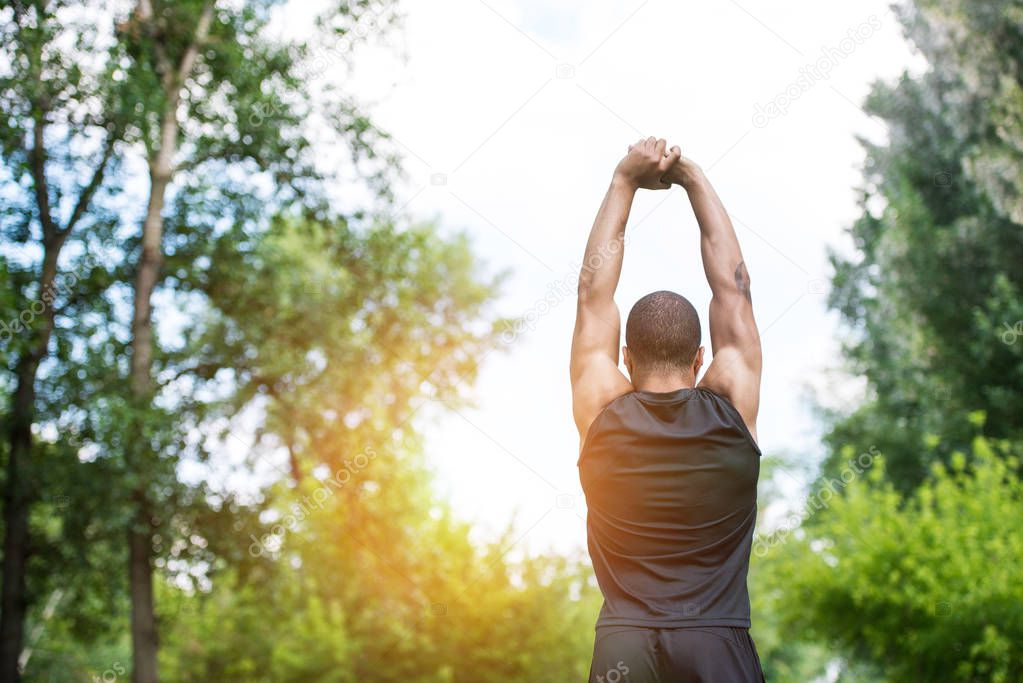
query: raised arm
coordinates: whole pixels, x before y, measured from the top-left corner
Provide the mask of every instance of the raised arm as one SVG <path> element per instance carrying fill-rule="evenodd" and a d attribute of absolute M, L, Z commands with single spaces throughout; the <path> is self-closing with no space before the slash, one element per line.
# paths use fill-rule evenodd
<path fill-rule="evenodd" d="M 664 179 L 682 185 L 687 192 L 701 231 L 701 252 L 706 276 L 712 291 L 710 310 L 710 329 L 713 360 L 700 384 L 728 398 L 737 409 L 755 439 L 762 364 L 760 339 L 753 312 L 749 276 L 732 223 L 721 201 L 700 168 L 689 159 L 681 157 Z"/>
<path fill-rule="evenodd" d="M 606 405 L 619 396 L 632 391 L 632 385 L 618 367 L 620 332 L 620 314 L 613 298 L 622 270 L 625 230 L 636 189 L 667 189 L 671 184 L 660 180 L 678 158 L 678 153 L 665 154 L 666 142 L 652 137 L 630 146 L 628 154 L 619 162 L 589 235 L 579 278 L 576 322 L 572 342 L 570 367 L 573 401 L 573 414 L 581 439 L 585 436 L 594 418 Z"/>

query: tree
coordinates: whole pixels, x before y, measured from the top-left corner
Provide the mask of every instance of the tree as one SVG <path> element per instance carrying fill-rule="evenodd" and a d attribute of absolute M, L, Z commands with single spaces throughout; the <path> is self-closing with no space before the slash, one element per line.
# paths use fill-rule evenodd
<path fill-rule="evenodd" d="M 133 678 L 141 682 L 156 681 L 157 641 L 152 586 L 154 529 L 162 516 L 152 490 L 158 482 L 150 474 L 162 468 L 172 480 L 173 462 L 158 464 L 162 454 L 151 445 L 163 441 L 153 430 L 156 424 L 169 425 L 165 411 L 153 408 L 159 388 L 154 380 L 155 331 L 152 318 L 152 299 L 161 281 L 164 252 L 164 214 L 168 193 L 181 170 L 198 177 L 213 167 L 246 166 L 287 190 L 319 176 L 306 153 L 309 110 L 295 104 L 309 97 L 308 85 L 296 70 L 296 46 L 277 43 L 264 35 L 273 1 L 252 2 L 237 6 L 218 6 L 215 0 L 180 2 L 139 0 L 131 16 L 117 27 L 128 39 L 132 56 L 130 81 L 137 83 L 135 109 L 144 113 L 137 121 L 149 172 L 148 199 L 136 255 L 130 347 L 130 435 L 123 458 L 132 477 L 132 497 L 135 513 L 128 529 L 130 591 L 132 595 Z M 334 32 L 344 35 L 370 8 L 369 3 L 341 3 L 331 8 Z M 356 136 L 352 148 L 365 150 L 368 142 Z M 156 426 L 156 432 L 168 434 L 168 429 Z"/>
<path fill-rule="evenodd" d="M 873 662 L 889 680 L 1010 681 L 1023 677 L 1023 657 L 1015 645 L 1023 635 L 1023 618 L 1018 607 L 1023 599 L 1023 583 L 1017 568 L 1023 560 L 1023 540 L 1018 531 L 1023 520 L 1023 483 L 1018 475 L 1018 450 L 1003 442 L 993 443 L 979 437 L 974 441 L 970 467 L 965 453 L 953 453 L 951 466 L 933 465 L 933 475 L 913 493 L 903 497 L 886 478 L 884 457 L 878 458 L 866 478 L 852 480 L 842 496 L 835 496 L 817 525 L 773 548 L 779 568 L 775 588 L 786 596 L 776 604 L 787 627 L 838 646 L 852 661 Z"/>
<path fill-rule="evenodd" d="M 469 540 L 469 527 L 452 519 L 448 510 L 429 494 L 429 483 L 412 457 L 399 446 L 370 456 L 339 478 L 335 471 L 309 478 L 290 495 L 279 496 L 280 521 L 288 531 L 278 542 L 260 539 L 257 549 L 276 555 L 270 574 L 241 581 L 228 572 L 217 577 L 213 590 L 197 596 L 170 595 L 168 602 L 187 600 L 194 609 L 181 609 L 169 621 L 165 668 L 170 680 L 305 681 L 525 682 L 538 679 L 581 680 L 586 674 L 592 647 L 592 622 L 599 605 L 599 595 L 584 564 L 548 558 L 505 559 L 516 545 L 512 534 L 481 550 Z"/>
<path fill-rule="evenodd" d="M 1023 439 L 1016 407 L 1023 398 L 1023 293 L 1020 165 L 1023 143 L 1022 99 L 1018 74 L 1023 64 L 1018 2 L 971 3 L 957 0 L 928 0 L 900 5 L 899 13 L 910 39 L 929 61 L 929 71 L 919 76 L 904 75 L 895 85 L 877 84 L 865 107 L 889 125 L 889 140 L 882 144 L 864 143 L 867 152 L 862 199 L 863 215 L 849 231 L 856 249 L 852 256 L 832 255 L 835 272 L 831 302 L 854 332 L 845 349 L 852 373 L 867 378 L 867 400 L 849 416 L 838 416 L 827 440 L 832 454 L 830 467 L 840 466 L 846 445 L 859 452 L 873 446 L 887 454 L 889 475 L 905 493 L 927 476 L 931 459 L 946 463 L 954 450 L 966 451 L 978 433 L 993 438 Z M 968 416 L 982 410 L 987 418 L 977 425 Z"/>
<path fill-rule="evenodd" d="M 918 76 L 907 72 L 896 83 L 875 85 L 865 108 L 889 124 L 888 140 L 866 146 L 861 218 L 851 227 L 852 255 L 831 254 L 835 270 L 831 303 L 851 328 L 844 352 L 851 371 L 866 378 L 866 399 L 849 414 L 833 414 L 818 491 L 841 476 L 842 484 L 822 510 L 773 548 L 774 592 L 785 623 L 809 639 L 833 644 L 848 661 L 868 663 L 867 675 L 902 680 L 1016 680 L 1022 663 L 1009 644 L 1019 638 L 1020 582 L 1010 567 L 1020 560 L 1019 453 L 1023 438 L 1017 407 L 1023 397 L 1023 289 L 1019 162 L 1022 142 L 1020 72 L 1023 49 L 1019 2 L 970 3 L 958 0 L 917 0 L 896 8 L 909 38 L 928 61 L 928 70 Z M 884 454 L 865 467 L 867 479 L 843 477 L 856 453 Z"/>
<path fill-rule="evenodd" d="M 783 578 L 787 567 L 777 560 L 778 553 L 769 552 L 775 542 L 784 541 L 788 531 L 798 527 L 805 511 L 792 511 L 777 527 L 778 534 L 764 533 L 766 512 L 786 503 L 786 494 L 777 486 L 783 472 L 800 466 L 801 460 L 789 455 L 765 455 L 761 460 L 757 499 L 758 505 L 757 534 L 754 541 L 748 579 L 751 603 L 751 631 L 766 678 L 774 683 L 800 683 L 817 680 L 826 675 L 828 665 L 834 658 L 825 644 L 818 642 L 802 633 L 794 639 L 789 623 L 784 623 L 782 603 L 789 599 Z"/>
<path fill-rule="evenodd" d="M 116 106 L 119 86 L 110 76 L 109 66 L 92 71 L 75 59 L 97 40 L 96 28 L 79 21 L 62 21 L 69 2 L 13 2 L 0 12 L 0 40 L 7 58 L 7 71 L 0 76 L 0 105 L 5 113 L 0 128 L 5 184 L 20 191 L 3 193 L 3 238 L 13 244 L 35 245 L 34 254 L 5 257 L 11 297 L 5 301 L 3 327 L 5 367 L 10 371 L 10 401 L 5 412 L 4 555 L 0 620 L 0 679 L 19 681 L 18 661 L 24 644 L 24 624 L 27 604 L 26 568 L 31 552 L 30 511 L 39 494 L 38 470 L 34 466 L 33 426 L 39 413 L 38 379 L 41 366 L 50 356 L 59 309 L 75 296 L 59 278 L 64 270 L 72 284 L 91 276 L 87 258 L 68 270 L 65 249 L 76 230 L 102 225 L 109 217 L 95 205 L 126 129 L 124 113 Z M 114 41 L 104 54 L 108 66 L 123 55 L 123 45 Z M 58 47 L 71 43 L 70 51 Z"/>
<path fill-rule="evenodd" d="M 128 526 L 137 680 L 155 679 L 155 630 L 150 589 L 156 519 L 170 532 L 188 508 L 182 500 L 202 501 L 202 496 L 176 480 L 176 464 L 188 448 L 180 436 L 202 418 L 203 403 L 185 395 L 177 404 L 193 422 L 175 421 L 173 409 L 157 405 L 162 397 L 153 362 L 162 359 L 152 323 L 152 298 L 163 282 L 163 226 L 168 196 L 179 214 L 191 201 L 202 204 L 200 192 L 174 192 L 181 174 L 192 180 L 244 167 L 253 181 L 233 196 L 248 210 L 263 213 L 290 200 L 323 211 L 322 194 L 314 191 L 322 176 L 312 165 L 305 136 L 314 115 L 306 75 L 299 68 L 316 43 L 277 44 L 264 33 L 274 2 L 251 2 L 223 7 L 210 2 L 140 2 L 128 16 L 113 15 L 104 2 L 91 5 L 44 1 L 15 3 L 3 9 L 3 43 L 11 69 L 2 75 L 5 234 L 14 244 L 36 239 L 41 253 L 37 263 L 22 255 L 6 258 L 15 292 L 3 320 L 15 320 L 35 303 L 48 304 L 35 317 L 38 324 L 3 352 L 14 380 L 7 419 L 10 447 L 6 448 L 3 638 L 3 679 L 16 680 L 28 594 L 25 581 L 31 502 L 41 494 L 33 469 L 33 429 L 77 428 L 85 439 L 74 444 L 59 431 L 67 465 L 76 466 L 84 445 L 106 457 L 120 449 L 121 461 L 82 469 L 105 473 L 111 506 L 134 509 L 130 525 L 115 509 L 110 519 Z M 112 203 L 98 207 L 104 177 L 120 158 L 135 159 L 139 152 L 151 170 L 141 237 L 125 239 Z M 349 144 L 357 163 L 377 162 L 368 179 L 379 188 L 391 157 L 380 154 L 382 136 L 336 88 L 324 87 L 321 105 L 338 137 Z M 334 6 L 319 33 L 349 45 L 367 34 L 359 23 L 370 16 L 378 29 L 390 22 L 387 6 L 360 2 Z M 121 282 L 133 281 L 134 312 L 128 346 L 118 334 Z M 50 382 L 48 388 L 75 397 L 77 403 L 42 413 L 38 381 Z M 52 295 L 63 253 L 66 267 L 80 283 L 77 291 Z M 87 227 L 75 249 L 62 253 L 76 228 Z M 345 54 L 328 52 L 336 68 L 343 68 Z M 267 179 L 274 190 L 269 197 L 256 190 Z M 53 340 L 59 356 L 44 364 Z M 96 250 L 106 252 L 103 264 L 95 264 Z M 123 256 L 124 263 L 109 263 L 113 254 Z M 132 367 L 120 367 L 126 353 Z M 212 186 L 193 182 L 189 189 Z"/>
<path fill-rule="evenodd" d="M 502 323 L 486 313 L 495 284 L 482 277 L 465 238 L 442 239 L 432 226 L 354 225 L 346 220 L 317 221 L 285 214 L 254 233 L 248 223 L 227 230 L 215 240 L 195 240 L 197 251 L 174 261 L 198 270 L 184 280 L 199 288 L 215 310 L 180 349 L 180 362 L 208 368 L 228 367 L 239 390 L 232 393 L 224 414 L 234 414 L 240 405 L 259 403 L 264 457 L 283 452 L 289 471 L 268 494 L 272 517 L 244 543 L 249 553 L 271 561 L 242 576 L 231 566 L 210 571 L 210 585 L 187 597 L 163 584 L 169 632 L 162 666 L 171 680 L 466 680 L 534 680 L 538 674 L 560 680 L 584 676 L 592 643 L 589 626 L 596 611 L 595 591 L 578 565 L 554 560 L 506 561 L 515 539 L 511 535 L 482 552 L 469 541 L 468 526 L 457 523 L 433 496 L 419 460 L 418 414 L 426 396 L 439 407 L 461 402 L 482 358 L 495 346 Z M 206 234 L 201 215 L 191 211 L 187 228 L 171 219 L 175 234 Z"/>

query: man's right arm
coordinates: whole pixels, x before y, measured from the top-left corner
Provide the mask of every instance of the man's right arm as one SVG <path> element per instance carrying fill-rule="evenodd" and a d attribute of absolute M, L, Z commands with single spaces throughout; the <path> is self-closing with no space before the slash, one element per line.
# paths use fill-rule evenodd
<path fill-rule="evenodd" d="M 740 414 L 755 439 L 762 363 L 760 339 L 753 312 L 749 276 L 732 223 L 721 201 L 700 168 L 688 159 L 682 158 L 674 165 L 671 174 L 664 178 L 683 186 L 688 195 L 701 231 L 701 252 L 706 276 L 712 291 L 710 310 L 710 330 L 713 359 L 700 384 L 728 398 Z"/>
<path fill-rule="evenodd" d="M 570 368 L 573 397 L 573 413 L 581 439 L 585 439 L 590 425 L 598 413 L 615 398 L 632 390 L 632 384 L 618 368 L 618 345 L 620 341 L 620 313 L 613 299 L 622 268 L 625 227 L 637 189 L 667 189 L 671 186 L 660 179 L 678 159 L 677 153 L 665 154 L 666 141 L 649 137 L 630 146 L 627 154 L 616 167 L 612 182 L 597 214 L 587 242 L 579 283 L 576 323 L 572 341 Z"/>

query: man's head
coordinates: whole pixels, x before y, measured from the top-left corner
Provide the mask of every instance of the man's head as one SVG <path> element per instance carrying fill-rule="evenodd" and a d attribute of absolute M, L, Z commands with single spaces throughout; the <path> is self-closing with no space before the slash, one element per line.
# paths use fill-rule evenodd
<path fill-rule="evenodd" d="M 638 377 L 690 375 L 695 379 L 703 363 L 703 349 L 700 345 L 701 337 L 701 327 L 698 313 L 686 298 L 673 292 L 661 290 L 644 296 L 631 308 L 626 325 L 626 345 L 623 349 L 625 364 L 634 382 Z"/>

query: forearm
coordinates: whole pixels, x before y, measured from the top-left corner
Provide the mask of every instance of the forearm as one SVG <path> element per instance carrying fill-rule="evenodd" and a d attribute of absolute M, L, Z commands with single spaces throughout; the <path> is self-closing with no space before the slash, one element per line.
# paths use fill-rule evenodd
<path fill-rule="evenodd" d="M 625 230 L 635 193 L 637 188 L 615 175 L 598 211 L 587 242 L 580 274 L 578 290 L 580 300 L 612 300 L 620 277 L 623 259 Z"/>
<path fill-rule="evenodd" d="M 716 295 L 738 291 L 748 297 L 748 279 L 741 251 L 731 220 L 720 199 L 711 184 L 699 169 L 689 172 L 685 187 L 701 232 L 701 251 L 705 272 L 712 291 Z"/>

